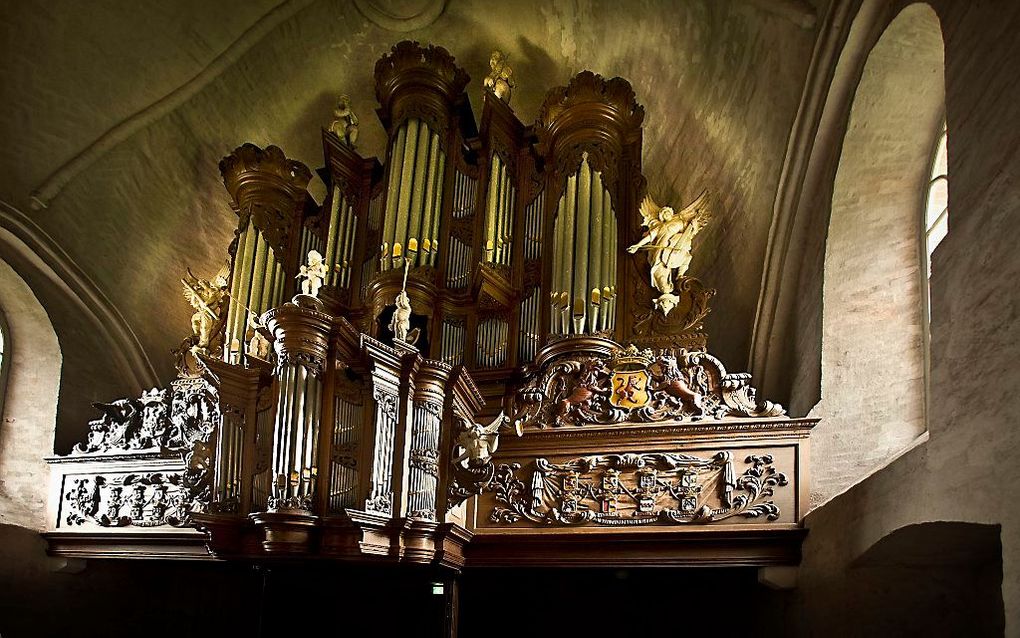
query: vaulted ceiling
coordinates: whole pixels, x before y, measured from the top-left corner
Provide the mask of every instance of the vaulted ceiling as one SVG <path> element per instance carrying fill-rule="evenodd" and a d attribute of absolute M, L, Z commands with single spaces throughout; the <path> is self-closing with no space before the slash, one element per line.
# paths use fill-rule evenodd
<path fill-rule="evenodd" d="M 705 189 L 718 194 L 719 211 L 697 242 L 691 273 L 719 290 L 709 322 L 710 346 L 731 367 L 745 366 L 773 205 L 792 125 L 801 97 L 824 0 L 721 0 L 528 2 L 481 0 L 277 0 L 89 2 L 56 1 L 44 3 L 8 3 L 0 20 L 0 131 L 0 198 L 40 227 L 123 317 L 161 382 L 173 376 L 168 351 L 188 333 L 190 309 L 180 295 L 179 278 L 187 267 L 209 276 L 222 264 L 235 222 L 216 167 L 220 158 L 242 143 L 275 144 L 314 169 L 322 164 L 320 128 L 328 123 L 336 94 L 349 93 L 362 122 L 359 150 L 365 155 L 384 155 L 384 131 L 374 115 L 373 66 L 395 42 L 407 38 L 446 46 L 473 78 L 468 89 L 476 109 L 491 49 L 507 51 L 519 82 L 511 104 L 525 123 L 533 121 L 545 92 L 584 69 L 629 79 L 645 109 L 644 168 L 651 194 L 661 203 L 683 204 Z"/>

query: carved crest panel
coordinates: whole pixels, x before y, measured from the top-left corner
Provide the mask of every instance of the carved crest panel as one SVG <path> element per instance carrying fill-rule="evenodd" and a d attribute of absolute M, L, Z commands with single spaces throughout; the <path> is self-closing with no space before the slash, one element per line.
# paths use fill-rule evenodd
<path fill-rule="evenodd" d="M 196 495 L 193 487 L 182 472 L 148 472 L 66 477 L 62 499 L 62 513 L 58 526 L 80 526 L 90 524 L 106 527 L 156 527 L 161 526 L 184 527 L 190 525 L 190 514 Z"/>
<path fill-rule="evenodd" d="M 608 357 L 580 352 L 562 355 L 549 361 L 527 381 L 516 397 L 514 419 L 527 427 L 543 428 L 553 426 L 668 421 L 696 421 L 704 419 L 743 418 L 771 418 L 786 415 L 782 406 L 766 401 L 759 404 L 748 373 L 727 373 L 719 360 L 703 351 L 669 350 L 639 350 L 632 345 L 627 348 L 618 348 Z"/>
<path fill-rule="evenodd" d="M 790 520 L 793 496 L 786 473 L 781 472 L 773 455 L 725 450 L 703 456 L 661 452 L 606 454 L 556 460 L 540 457 L 524 462 L 509 461 L 497 464 L 491 481 L 482 497 L 481 513 L 488 518 L 488 526 L 534 525 L 591 525 L 617 527 L 629 526 L 706 524 L 735 519 L 757 519 L 763 522 Z M 791 459 L 784 457 L 784 467 Z"/>

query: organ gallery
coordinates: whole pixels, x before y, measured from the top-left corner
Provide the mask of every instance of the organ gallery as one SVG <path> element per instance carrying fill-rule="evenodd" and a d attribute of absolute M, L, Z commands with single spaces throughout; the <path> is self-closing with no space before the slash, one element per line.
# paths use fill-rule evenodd
<path fill-rule="evenodd" d="M 473 84 L 447 49 L 404 40 L 376 63 L 374 106 L 388 137 L 385 158 L 363 158 L 357 146 L 360 120 L 371 116 L 372 95 L 344 95 L 322 134 L 323 166 L 315 170 L 288 157 L 283 147 L 240 144 L 218 164 L 237 228 L 219 273 L 182 272 L 184 298 L 195 309 L 190 326 L 166 326 L 188 335 L 174 353 L 179 378 L 136 397 L 95 404 L 100 413 L 71 455 L 51 458 L 50 547 L 54 555 L 77 557 L 155 556 L 166 560 L 203 558 L 261 564 L 283 559 L 430 565 L 451 572 L 486 566 L 790 565 L 798 563 L 806 509 L 808 437 L 815 420 L 788 417 L 782 407 L 757 396 L 749 374 L 725 370 L 702 326 L 716 291 L 689 272 L 701 228 L 711 224 L 714 196 L 709 186 L 681 201 L 658 204 L 659 186 L 644 179 L 641 165 L 643 110 L 629 81 L 584 71 L 547 93 L 536 122 L 523 123 L 514 113 L 512 60 L 494 52 L 489 77 Z M 328 188 L 322 203 L 307 191 L 315 173 Z M 482 102 L 478 122 L 471 101 Z"/>

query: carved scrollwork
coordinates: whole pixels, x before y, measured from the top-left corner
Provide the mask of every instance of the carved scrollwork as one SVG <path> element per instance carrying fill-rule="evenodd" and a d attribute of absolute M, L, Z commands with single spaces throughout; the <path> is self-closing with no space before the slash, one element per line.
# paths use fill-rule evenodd
<path fill-rule="evenodd" d="M 457 416 L 450 482 L 448 492 L 448 499 L 451 507 L 458 505 L 469 497 L 480 493 L 488 486 L 496 472 L 492 457 L 498 448 L 500 434 L 515 433 L 518 437 L 523 434 L 519 423 L 514 423 L 502 413 L 488 424 L 481 424 L 461 415 Z"/>
<path fill-rule="evenodd" d="M 490 522 L 509 526 L 523 520 L 545 525 L 586 525 L 619 526 L 710 523 L 736 516 L 777 520 L 780 515 L 779 507 L 770 499 L 776 487 L 788 485 L 787 477 L 776 470 L 770 455 L 750 456 L 744 461 L 750 465 L 741 476 L 735 477 L 731 451 L 722 451 L 707 459 L 676 453 L 638 453 L 586 456 L 555 464 L 541 457 L 534 460 L 530 481 L 519 477 L 520 463 L 500 463 L 483 489 L 494 494 L 495 505 L 490 512 Z"/>
<path fill-rule="evenodd" d="M 234 206 L 241 218 L 239 227 L 244 228 L 251 220 L 278 254 L 286 254 L 292 235 L 293 216 L 303 205 L 307 197 L 306 188 L 312 176 L 311 171 L 302 163 L 288 158 L 280 148 L 271 145 L 263 149 L 246 142 L 220 161 L 219 167 L 224 184 L 234 201 Z"/>
<path fill-rule="evenodd" d="M 478 467 L 464 466 L 455 463 L 452 468 L 448 490 L 448 501 L 450 508 L 455 507 L 469 498 L 482 492 L 492 481 L 496 472 L 496 467 L 492 462 Z"/>
<path fill-rule="evenodd" d="M 305 367 L 315 378 L 321 378 L 325 365 L 325 359 L 319 355 L 309 352 L 288 350 L 281 353 L 277 353 L 278 366 L 291 365 Z"/>
<path fill-rule="evenodd" d="M 381 414 L 394 422 L 398 417 L 398 396 L 376 387 L 373 391 L 373 397 Z"/>
<path fill-rule="evenodd" d="M 516 397 L 514 420 L 528 427 L 670 421 L 696 421 L 708 418 L 721 419 L 732 417 L 769 418 L 786 414 L 781 406 L 767 401 L 758 404 L 748 373 L 729 374 L 718 359 L 702 351 L 689 352 L 685 350 L 639 351 L 633 346 L 627 349 L 618 348 L 611 357 L 587 354 L 567 354 L 552 359 L 527 381 Z"/>
<path fill-rule="evenodd" d="M 710 311 L 709 302 L 716 293 L 715 289 L 707 288 L 694 277 L 681 277 L 677 283 L 675 291 L 678 299 L 675 306 L 667 316 L 655 308 L 657 291 L 647 284 L 648 272 L 643 260 L 632 259 L 636 271 L 643 274 L 635 276 L 642 281 L 634 287 L 633 320 L 633 337 L 636 342 L 649 347 L 684 347 L 692 349 L 704 349 L 707 343 L 707 337 L 703 330 L 703 321 Z"/>
<path fill-rule="evenodd" d="M 83 454 L 100 452 L 125 451 L 172 447 L 181 442 L 169 417 L 169 402 L 166 390 L 154 388 L 143 393 L 139 399 L 118 399 L 109 403 L 93 402 L 92 406 L 102 412 L 102 417 L 89 422 L 90 430 L 86 441 L 77 444 L 72 451 Z"/>
<path fill-rule="evenodd" d="M 91 523 L 106 527 L 150 527 L 163 526 L 184 527 L 190 525 L 190 513 L 195 502 L 195 494 L 182 473 L 132 473 L 112 476 L 98 475 L 74 479 L 70 489 L 64 495 L 65 507 L 64 522 L 71 527 Z"/>
<path fill-rule="evenodd" d="M 89 422 L 90 431 L 85 441 L 76 445 L 73 452 L 77 454 L 109 453 L 148 450 L 187 450 L 198 441 L 207 440 L 215 430 L 220 420 L 217 391 L 206 380 L 197 378 L 187 378 L 173 381 L 170 391 L 155 388 L 144 392 L 139 399 L 118 399 L 109 403 L 92 403 L 104 416 Z"/>
<path fill-rule="evenodd" d="M 277 496 L 269 496 L 267 500 L 267 509 L 270 511 L 285 511 L 289 510 L 308 511 L 312 510 L 312 496 L 308 495 L 296 495 L 287 497 Z"/>
<path fill-rule="evenodd" d="M 388 515 L 392 513 L 392 492 L 387 492 L 382 494 L 378 494 L 369 499 L 366 503 L 365 507 L 366 511 L 380 513 Z"/>
<path fill-rule="evenodd" d="M 431 476 L 438 478 L 439 474 L 438 465 L 438 452 L 434 450 L 424 449 L 411 450 L 409 457 L 410 467 L 422 471 Z"/>

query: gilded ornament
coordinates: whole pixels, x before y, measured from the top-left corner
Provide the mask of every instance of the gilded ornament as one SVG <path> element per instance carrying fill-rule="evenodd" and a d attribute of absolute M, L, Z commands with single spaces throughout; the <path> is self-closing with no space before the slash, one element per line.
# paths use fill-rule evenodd
<path fill-rule="evenodd" d="M 227 295 L 227 286 L 228 266 L 225 265 L 211 281 L 197 277 L 188 269 L 185 277 L 181 279 L 184 297 L 196 311 L 192 316 L 191 323 L 193 334 L 197 338 L 192 347 L 193 352 L 207 353 L 214 332 L 213 328 L 219 320 L 222 301 Z"/>
<path fill-rule="evenodd" d="M 335 118 L 330 125 L 329 130 L 335 134 L 351 148 L 355 149 L 358 136 L 359 124 L 359 119 L 353 111 L 351 107 L 351 98 L 347 95 L 341 95 L 333 114 Z"/>
<path fill-rule="evenodd" d="M 696 200 L 678 213 L 670 206 L 661 207 L 647 195 L 641 203 L 640 210 L 643 219 L 642 224 L 647 230 L 641 240 L 626 249 L 632 254 L 640 250 L 646 250 L 651 268 L 651 285 L 662 294 L 654 301 L 654 306 L 667 316 L 680 300 L 677 286 L 689 267 L 692 257 L 692 246 L 694 238 L 710 219 L 707 193 L 702 193 Z"/>
<path fill-rule="evenodd" d="M 506 103 L 510 101 L 512 89 L 516 86 L 512 69 L 509 65 L 508 56 L 499 50 L 494 50 L 490 58 L 490 72 L 483 81 L 484 86 L 490 90 L 501 100 Z"/>

